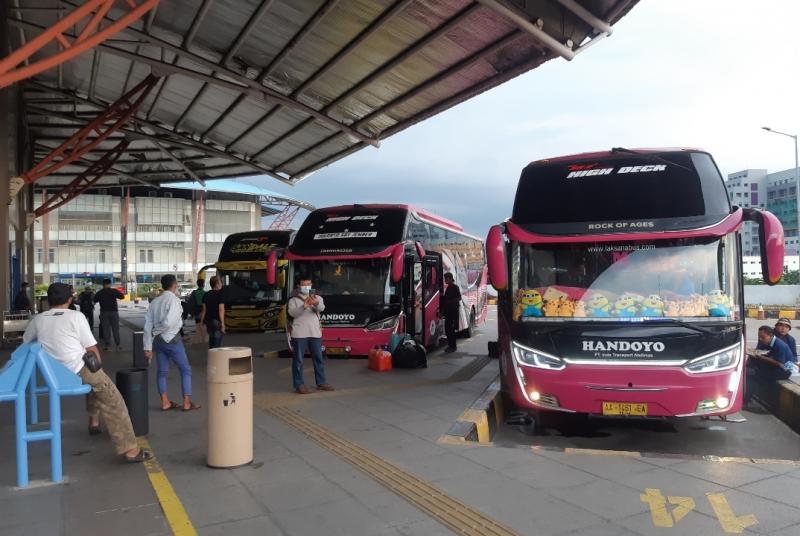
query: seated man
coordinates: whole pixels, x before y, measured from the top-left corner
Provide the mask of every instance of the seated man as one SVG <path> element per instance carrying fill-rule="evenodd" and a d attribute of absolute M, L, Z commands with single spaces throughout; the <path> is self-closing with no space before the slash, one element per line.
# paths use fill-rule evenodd
<path fill-rule="evenodd" d="M 748 371 L 744 401 L 748 403 L 756 387 L 764 387 L 777 381 L 789 378 L 795 366 L 794 357 L 787 344 L 775 336 L 774 328 L 764 325 L 758 329 L 758 344 L 757 349 L 767 351 L 762 354 L 750 354 L 747 365 Z"/>
<path fill-rule="evenodd" d="M 775 325 L 774 329 L 776 337 L 787 344 L 794 357 L 794 361 L 797 362 L 798 358 L 796 340 L 788 333 L 791 329 L 791 321 L 787 318 L 781 317 Z"/>
<path fill-rule="evenodd" d="M 89 414 L 89 434 L 95 435 L 100 433 L 100 414 L 106 423 L 117 453 L 129 462 L 141 462 L 152 458 L 152 453 L 138 447 L 126 405 L 115 385 L 102 369 L 92 373 L 85 365 L 82 357 L 88 352 L 95 354 L 99 361 L 100 355 L 96 341 L 83 314 L 69 309 L 72 299 L 71 287 L 63 283 L 53 283 L 48 288 L 47 295 L 51 309 L 35 316 L 28 325 L 23 337 L 25 343 L 36 341 L 40 342 L 44 350 L 70 370 L 80 376 L 83 382 L 92 386 L 92 390 L 87 397 L 87 410 Z"/>

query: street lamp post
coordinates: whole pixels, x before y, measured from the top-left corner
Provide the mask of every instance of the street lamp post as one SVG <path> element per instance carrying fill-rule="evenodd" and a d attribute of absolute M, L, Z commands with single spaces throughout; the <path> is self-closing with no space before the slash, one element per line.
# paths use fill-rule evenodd
<path fill-rule="evenodd" d="M 800 165 L 798 155 L 798 134 L 791 134 L 775 130 L 769 127 L 762 127 L 762 129 L 769 132 L 786 136 L 794 140 L 794 148 L 795 164 L 794 177 L 796 190 L 796 197 L 797 203 L 796 209 L 798 213 L 798 218 L 800 222 Z"/>

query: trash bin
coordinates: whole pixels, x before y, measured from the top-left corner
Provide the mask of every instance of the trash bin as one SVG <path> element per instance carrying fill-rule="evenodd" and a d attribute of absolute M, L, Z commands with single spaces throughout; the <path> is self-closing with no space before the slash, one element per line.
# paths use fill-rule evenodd
<path fill-rule="evenodd" d="M 247 347 L 222 347 L 209 350 L 207 364 L 208 394 L 208 448 L 207 465 L 214 468 L 230 468 L 250 464 L 253 460 L 253 383 L 252 350 Z"/>
<path fill-rule="evenodd" d="M 137 331 L 133 333 L 133 368 L 148 367 L 148 362 L 144 352 L 143 341 L 143 332 Z"/>
<path fill-rule="evenodd" d="M 149 431 L 148 384 L 148 369 L 143 367 L 122 369 L 116 372 L 116 384 L 126 404 L 133 428 L 136 436 L 142 436 L 147 435 Z"/>

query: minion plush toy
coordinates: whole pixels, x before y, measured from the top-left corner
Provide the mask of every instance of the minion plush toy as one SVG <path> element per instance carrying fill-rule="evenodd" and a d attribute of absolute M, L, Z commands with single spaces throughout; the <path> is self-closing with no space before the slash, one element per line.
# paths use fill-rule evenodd
<path fill-rule="evenodd" d="M 587 313 L 589 317 L 610 317 L 610 306 L 608 298 L 602 294 L 594 293 L 587 303 Z"/>
<path fill-rule="evenodd" d="M 647 317 L 662 317 L 664 314 L 664 303 L 661 297 L 656 294 L 652 294 L 645 299 L 642 303 L 642 308 L 641 315 Z"/>
<path fill-rule="evenodd" d="M 543 315 L 542 306 L 543 308 L 543 302 L 541 294 L 536 289 L 526 289 L 521 292 L 520 304 L 522 312 L 521 317 L 542 317 Z"/>
<path fill-rule="evenodd" d="M 731 305 L 729 297 L 720 290 L 712 290 L 707 296 L 708 310 L 709 316 L 716 317 L 725 317 L 730 315 Z"/>
<path fill-rule="evenodd" d="M 615 301 L 613 311 L 614 315 L 620 317 L 635 317 L 638 313 L 638 309 L 635 298 L 631 295 L 624 295 Z"/>

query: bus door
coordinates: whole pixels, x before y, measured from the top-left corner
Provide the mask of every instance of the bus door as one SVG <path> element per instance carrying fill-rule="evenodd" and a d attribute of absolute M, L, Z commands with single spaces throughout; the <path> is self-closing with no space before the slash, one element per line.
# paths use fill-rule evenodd
<path fill-rule="evenodd" d="M 410 335 L 419 342 L 423 344 L 423 323 L 422 300 L 422 281 L 423 263 L 411 256 L 407 256 L 405 262 L 405 274 L 403 283 L 404 299 L 404 307 L 406 327 L 406 333 Z"/>
<path fill-rule="evenodd" d="M 424 345 L 428 346 L 435 345 L 438 341 L 441 330 L 441 309 L 440 305 L 442 294 L 443 279 L 442 258 L 438 253 L 426 254 L 423 259 L 422 282 L 422 303 L 424 338 Z"/>

